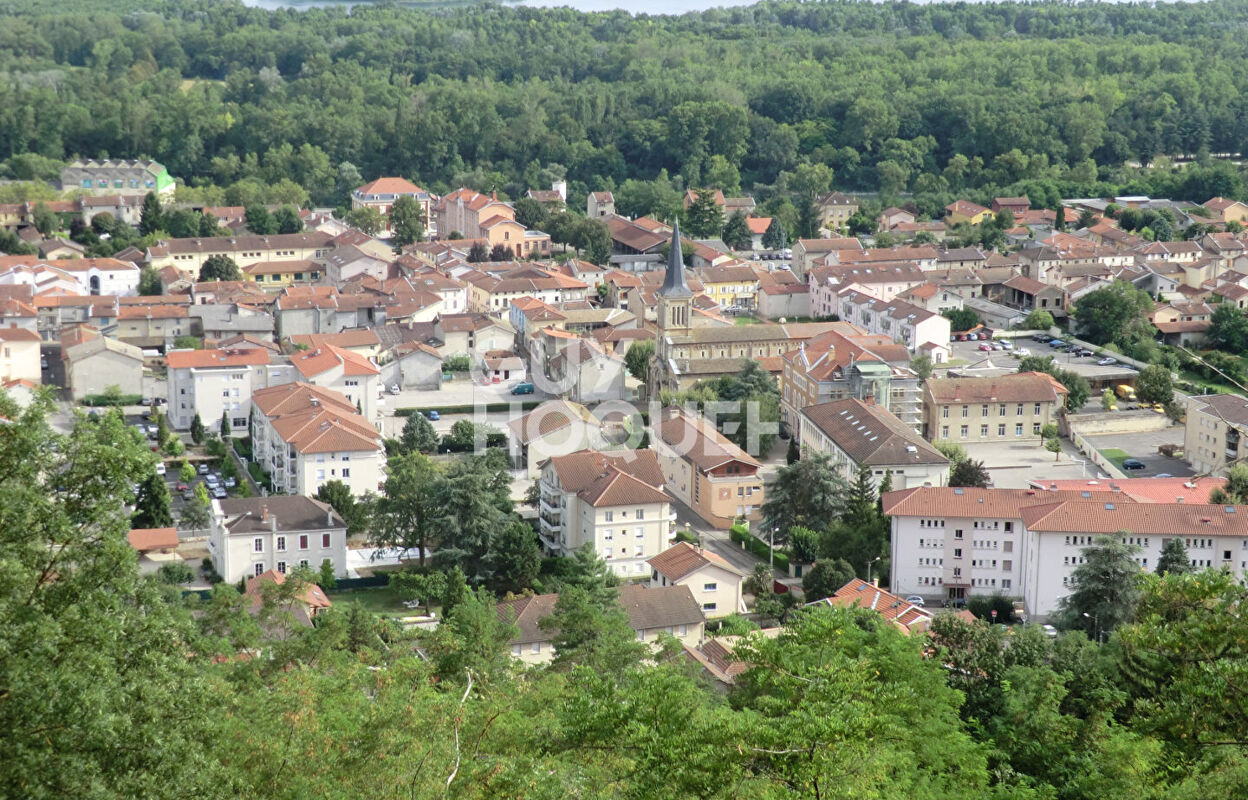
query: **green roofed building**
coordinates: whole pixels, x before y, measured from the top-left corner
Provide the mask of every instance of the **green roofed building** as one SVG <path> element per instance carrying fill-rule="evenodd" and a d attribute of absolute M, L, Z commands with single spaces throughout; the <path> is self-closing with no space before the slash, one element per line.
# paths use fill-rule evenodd
<path fill-rule="evenodd" d="M 61 190 L 78 190 L 91 195 L 146 195 L 149 191 L 172 198 L 177 184 L 162 164 L 149 160 L 88 159 L 71 161 L 61 172 Z"/>

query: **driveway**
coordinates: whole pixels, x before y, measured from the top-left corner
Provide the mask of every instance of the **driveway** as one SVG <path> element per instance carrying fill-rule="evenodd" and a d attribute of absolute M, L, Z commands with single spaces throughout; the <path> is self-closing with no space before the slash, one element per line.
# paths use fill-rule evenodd
<path fill-rule="evenodd" d="M 1160 431 L 1130 433 L 1091 435 L 1086 437 L 1090 444 L 1101 451 L 1117 449 L 1144 463 L 1146 468 L 1139 470 L 1124 471 L 1128 477 L 1151 477 L 1161 474 L 1169 474 L 1178 477 L 1187 477 L 1196 473 L 1183 459 L 1165 457 L 1157 451 L 1160 445 L 1173 444 L 1182 449 L 1184 438 L 1184 430 L 1182 426 L 1175 425 Z"/>

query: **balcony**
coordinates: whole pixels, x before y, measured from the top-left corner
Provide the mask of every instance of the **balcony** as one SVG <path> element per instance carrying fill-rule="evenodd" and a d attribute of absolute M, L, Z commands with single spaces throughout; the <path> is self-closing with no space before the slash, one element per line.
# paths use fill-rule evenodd
<path fill-rule="evenodd" d="M 539 510 L 545 512 L 557 515 L 562 515 L 562 508 L 558 501 L 553 498 L 549 498 L 545 495 L 540 495 Z"/>

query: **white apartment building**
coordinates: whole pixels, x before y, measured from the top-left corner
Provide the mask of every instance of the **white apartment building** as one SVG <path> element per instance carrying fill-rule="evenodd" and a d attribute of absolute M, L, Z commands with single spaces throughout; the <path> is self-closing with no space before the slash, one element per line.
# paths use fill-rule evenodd
<path fill-rule="evenodd" d="M 899 489 L 925 485 L 940 486 L 948 483 L 950 460 L 882 405 L 850 397 L 803 408 L 801 412 L 799 441 L 802 453 L 821 453 L 829 456 L 833 465 L 847 481 L 853 481 L 862 465 L 868 467 L 876 487 L 889 473 L 892 486 Z"/>
<path fill-rule="evenodd" d="M 345 522 L 329 505 L 303 496 L 271 496 L 267 497 L 215 499 L 212 504 L 212 526 L 208 539 L 209 554 L 216 570 L 226 582 L 233 583 L 244 577 L 255 577 L 271 569 L 284 574 L 301 565 L 317 571 L 325 561 L 330 561 L 337 577 L 346 577 L 347 534 Z"/>
<path fill-rule="evenodd" d="M 663 479 L 656 453 L 651 450 L 629 450 L 606 453 L 584 450 L 572 454 L 550 458 L 542 467 L 540 480 L 539 535 L 548 552 L 565 557 L 588 542 L 616 573 L 623 577 L 648 575 L 651 571 L 647 561 L 667 548 L 674 517 L 669 498 L 663 488 Z"/>
<path fill-rule="evenodd" d="M 160 241 L 147 249 L 146 260 L 148 265 L 158 270 L 171 265 L 185 273 L 198 274 L 205 261 L 213 256 L 222 255 L 231 258 L 240 268 L 259 263 L 279 261 L 300 261 L 321 259 L 334 248 L 333 235 L 315 230 L 296 234 L 251 235 L 193 238 L 177 238 Z M 137 287 L 138 267 L 135 267 L 135 279 Z"/>
<path fill-rule="evenodd" d="M 232 436 L 246 435 L 253 387 L 253 367 L 264 367 L 270 363 L 269 351 L 262 349 L 250 348 L 231 350 L 174 350 L 165 355 L 168 368 L 167 380 L 168 420 L 175 430 L 189 430 L 196 413 L 207 430 L 218 431 L 223 414 L 229 418 Z"/>
<path fill-rule="evenodd" d="M 258 390 L 252 398 L 252 457 L 271 477 L 275 490 L 293 494 L 313 495 L 325 483 L 335 480 L 343 482 L 357 495 L 377 490 L 383 478 L 385 459 L 381 435 L 357 411 L 348 398 L 337 392 L 300 382 Z"/>
<path fill-rule="evenodd" d="M 903 343 L 913 353 L 925 344 L 948 345 L 951 332 L 949 319 L 940 314 L 901 300 L 884 301 L 858 291 L 849 290 L 840 292 L 838 298 L 838 312 L 841 320 L 858 324 L 870 333 L 888 336 L 896 342 Z"/>
<path fill-rule="evenodd" d="M 290 359 L 301 380 L 341 393 L 371 425 L 377 418 L 377 399 L 382 391 L 380 381 L 380 369 L 367 358 L 349 350 L 328 343 L 294 355 Z"/>
<path fill-rule="evenodd" d="M 974 595 L 999 595 L 1022 600 L 1031 621 L 1044 621 L 1057 613 L 1061 599 L 1069 592 L 1072 571 L 1084 560 L 1083 552 L 1098 536 L 1115 536 L 1140 549 L 1135 558 L 1142 570 L 1154 570 L 1165 541 L 1182 537 L 1194 566 L 1248 570 L 1248 507 L 1210 505 L 1136 488 L 1133 481 L 1105 492 L 1103 485 L 1081 490 L 1029 490 L 957 488 L 918 488 L 888 493 L 883 499 L 883 512 L 891 518 L 891 590 L 900 596 L 919 595 L 931 600 L 961 600 Z M 1181 489 L 1197 500 L 1207 498 L 1209 487 L 1190 482 Z"/>

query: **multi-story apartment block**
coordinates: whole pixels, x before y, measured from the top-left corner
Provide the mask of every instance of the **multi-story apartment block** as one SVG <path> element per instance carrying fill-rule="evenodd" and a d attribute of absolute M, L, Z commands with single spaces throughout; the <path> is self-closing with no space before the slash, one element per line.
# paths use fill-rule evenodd
<path fill-rule="evenodd" d="M 214 500 L 212 504 L 212 524 L 208 540 L 209 555 L 217 572 L 227 583 L 236 583 L 240 578 L 258 576 L 270 570 L 284 574 L 300 565 L 317 571 L 328 560 L 336 576 L 346 577 L 347 525 L 331 506 L 304 496 L 276 496 Z"/>
<path fill-rule="evenodd" d="M 647 560 L 666 549 L 674 518 L 656 453 L 650 450 L 635 450 L 604 453 L 591 450 L 582 451 L 550 458 L 542 467 L 540 478 L 539 533 L 546 550 L 555 555 L 567 555 L 587 544 L 592 544 L 596 553 L 620 576 L 633 577 L 648 574 Z"/>
<path fill-rule="evenodd" d="M 871 333 L 887 336 L 916 353 L 926 344 L 946 345 L 949 341 L 951 330 L 949 319 L 940 314 L 901 300 L 884 301 L 858 291 L 848 290 L 840 293 L 838 297 L 839 319 L 860 325 Z"/>
<path fill-rule="evenodd" d="M 304 381 L 341 393 L 369 423 L 377 419 L 377 399 L 381 392 L 379 368 L 367 358 L 352 351 L 330 344 L 325 344 L 291 356 L 291 362 Z"/>
<path fill-rule="evenodd" d="M 709 524 L 720 529 L 728 529 L 737 518 L 758 520 L 764 497 L 763 477 L 759 474 L 760 463 L 717 431 L 710 421 L 680 409 L 664 409 L 661 419 L 654 421 L 651 446 L 657 451 L 667 490 Z"/>
<path fill-rule="evenodd" d="M 157 270 L 171 265 L 184 273 L 198 274 L 201 267 L 210 257 L 220 255 L 229 257 L 241 268 L 257 263 L 320 260 L 334 247 L 332 235 L 321 231 L 307 231 L 298 234 L 252 235 L 175 239 L 163 240 L 148 248 L 146 255 L 147 264 Z"/>
<path fill-rule="evenodd" d="M 1027 372 L 980 378 L 933 378 L 926 382 L 926 435 L 929 439 L 956 442 L 1020 441 L 1039 438 L 1044 425 L 1057 422 L 1068 392 L 1064 386 L 1045 373 Z"/>
<path fill-rule="evenodd" d="M 1184 448 L 1185 458 L 1198 474 L 1223 475 L 1232 465 L 1243 463 L 1248 457 L 1248 400 L 1239 395 L 1222 394 L 1189 398 L 1185 427 Z"/>
<path fill-rule="evenodd" d="M 189 430 L 196 413 L 207 430 L 219 430 L 223 415 L 229 419 L 231 435 L 246 435 L 253 387 L 253 367 L 269 365 L 271 356 L 267 350 L 250 348 L 237 350 L 173 350 L 166 355 L 168 370 L 167 382 L 168 420 L 175 430 Z"/>
<path fill-rule="evenodd" d="M 389 212 L 395 201 L 402 197 L 411 197 L 421 209 L 427 227 L 429 223 L 431 206 L 435 199 L 429 192 L 402 177 L 382 177 L 353 190 L 351 194 L 351 209 L 367 207 L 377 210 L 384 219 L 384 231 L 391 230 Z"/>
<path fill-rule="evenodd" d="M 341 393 L 300 382 L 258 390 L 252 398 L 253 415 L 250 430 L 252 441 L 252 459 L 269 474 L 276 490 L 294 494 L 313 495 L 325 483 L 335 480 L 343 482 L 357 495 L 376 490 L 381 482 L 384 454 L 381 435 L 356 410 L 354 404 Z"/>
<path fill-rule="evenodd" d="M 961 600 L 973 595 L 1000 595 L 1022 599 L 1032 620 L 1042 621 L 1051 617 L 1070 588 L 1073 570 L 1086 559 L 1084 552 L 1100 535 L 1118 538 L 1137 549 L 1134 558 L 1141 570 L 1155 570 L 1163 546 L 1170 538 L 1182 538 L 1194 568 L 1223 567 L 1237 572 L 1248 570 L 1248 508 L 1207 504 L 1210 490 L 1222 483 L 1179 479 L 1138 479 L 1120 484 L 1093 484 L 1081 489 L 1025 490 L 960 488 L 917 488 L 888 493 L 883 499 L 883 512 L 891 518 L 891 590 L 900 595 L 914 594 L 934 599 Z"/>

